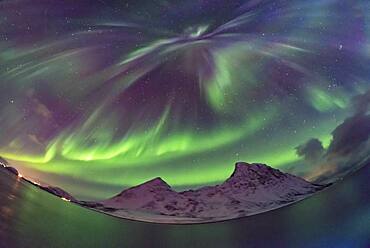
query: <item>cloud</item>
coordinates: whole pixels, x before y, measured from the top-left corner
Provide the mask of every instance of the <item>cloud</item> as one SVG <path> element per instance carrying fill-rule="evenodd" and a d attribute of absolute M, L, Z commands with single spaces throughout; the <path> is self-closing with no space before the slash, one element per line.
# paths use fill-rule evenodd
<path fill-rule="evenodd" d="M 303 157 L 305 157 L 303 158 L 311 163 L 314 163 L 320 159 L 321 159 L 325 151 L 321 141 L 317 139 L 313 138 L 314 139 L 311 139 L 305 143 L 296 147 L 296 152 L 298 156 Z"/>
<path fill-rule="evenodd" d="M 296 147 L 296 152 L 298 156 L 303 157 L 305 161 L 309 166 L 302 166 L 295 168 L 295 174 L 302 176 L 309 180 L 319 183 L 323 183 L 332 181 L 345 175 L 349 172 L 357 169 L 370 162 L 370 114 L 368 113 L 370 106 L 370 91 L 353 98 L 352 104 L 354 108 L 353 115 L 345 120 L 332 131 L 332 140 L 327 149 L 324 149 L 320 140 L 312 138 L 305 143 Z"/>
<path fill-rule="evenodd" d="M 47 106 L 42 103 L 37 97 L 34 90 L 29 90 L 27 93 L 28 98 L 28 102 L 27 103 L 29 108 L 32 109 L 32 114 L 36 114 L 37 115 L 43 119 L 47 121 L 52 121 L 52 113 L 47 107 Z"/>
<path fill-rule="evenodd" d="M 359 96 L 354 97 L 353 101 L 353 105 L 355 109 L 356 113 L 356 115 L 365 115 L 369 111 L 370 105 L 370 90 L 366 92 L 366 93 L 358 95 Z"/>
<path fill-rule="evenodd" d="M 327 154 L 330 155 L 335 155 L 346 156 L 358 150 L 363 145 L 366 143 L 370 136 L 370 115 L 365 115 L 359 114 L 352 117 L 348 118 L 341 124 L 332 132 L 333 139 L 328 149 Z"/>

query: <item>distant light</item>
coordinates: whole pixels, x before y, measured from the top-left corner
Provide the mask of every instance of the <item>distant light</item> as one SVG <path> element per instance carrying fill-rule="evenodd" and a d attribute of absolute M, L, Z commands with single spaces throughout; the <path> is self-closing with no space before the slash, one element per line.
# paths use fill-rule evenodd
<path fill-rule="evenodd" d="M 37 182 L 33 181 L 31 182 L 34 184 L 40 186 L 41 184 Z"/>
<path fill-rule="evenodd" d="M 72 200 L 67 199 L 63 197 L 61 199 L 64 201 L 70 202 Z"/>

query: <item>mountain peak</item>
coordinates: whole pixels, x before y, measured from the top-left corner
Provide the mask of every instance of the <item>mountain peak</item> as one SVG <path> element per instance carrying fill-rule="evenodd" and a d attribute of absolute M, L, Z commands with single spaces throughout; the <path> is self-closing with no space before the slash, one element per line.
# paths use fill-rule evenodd
<path fill-rule="evenodd" d="M 155 177 L 157 178 L 154 178 L 139 185 L 140 186 L 145 186 L 143 185 L 156 187 L 160 186 L 164 187 L 171 188 L 169 184 L 166 182 L 160 177 Z"/>
<path fill-rule="evenodd" d="M 255 164 L 253 163 L 242 162 L 239 162 L 235 163 L 235 171 L 244 170 L 248 168 L 246 167 L 252 166 Z"/>
<path fill-rule="evenodd" d="M 138 185 L 124 190 L 119 194 L 109 199 L 99 202 L 99 203 L 107 205 L 111 207 L 128 208 L 136 208 L 143 207 L 152 203 L 161 199 L 162 200 L 171 195 L 178 194 L 172 190 L 170 186 L 160 177 L 155 178 Z"/>
<path fill-rule="evenodd" d="M 237 162 L 235 165 L 234 173 L 243 173 L 247 171 L 254 170 L 252 171 L 267 170 L 272 169 L 272 168 L 266 165 L 257 163 L 251 163 L 241 162 Z"/>
<path fill-rule="evenodd" d="M 237 162 L 235 165 L 235 169 L 237 170 L 241 170 L 252 169 L 250 168 L 255 169 L 263 169 L 272 168 L 269 166 L 264 164 L 258 163 L 253 163 L 241 162 Z"/>
<path fill-rule="evenodd" d="M 247 178 L 251 179 L 253 178 L 268 177 L 272 176 L 276 178 L 279 178 L 287 176 L 286 175 L 278 170 L 264 164 L 256 163 L 237 162 L 235 165 L 235 168 L 232 174 L 229 178 L 228 181 L 233 179 L 240 178 L 244 180 Z"/>
<path fill-rule="evenodd" d="M 126 189 L 119 194 L 118 195 L 118 196 L 123 195 L 128 192 L 135 191 L 149 191 L 154 189 L 157 190 L 171 190 L 171 186 L 165 182 L 162 178 L 158 177 L 157 177 L 143 183 L 130 188 Z"/>

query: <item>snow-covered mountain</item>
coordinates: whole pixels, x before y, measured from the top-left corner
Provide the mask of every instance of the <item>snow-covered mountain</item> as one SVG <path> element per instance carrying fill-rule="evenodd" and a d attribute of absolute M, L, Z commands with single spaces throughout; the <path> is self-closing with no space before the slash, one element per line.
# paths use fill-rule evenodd
<path fill-rule="evenodd" d="M 209 222 L 229 219 L 251 215 L 280 207 L 302 199 L 325 187 L 325 186 L 310 183 L 298 177 L 285 173 L 262 164 L 249 164 L 242 162 L 235 164 L 235 169 L 233 173 L 226 181 L 219 185 L 213 186 L 209 186 L 194 190 L 179 192 L 174 191 L 167 183 L 160 178 L 156 178 L 140 185 L 124 190 L 119 194 L 109 199 L 98 202 L 81 202 L 82 205 L 119 217 L 134 219 L 152 222 L 173 223 L 194 223 Z"/>

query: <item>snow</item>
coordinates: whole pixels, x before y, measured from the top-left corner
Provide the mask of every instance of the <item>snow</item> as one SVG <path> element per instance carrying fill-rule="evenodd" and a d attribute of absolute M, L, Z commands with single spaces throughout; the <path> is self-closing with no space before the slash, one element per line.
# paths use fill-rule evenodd
<path fill-rule="evenodd" d="M 277 208 L 301 200 L 324 187 L 322 186 L 310 183 L 298 177 L 285 173 L 262 164 L 249 164 L 242 162 L 235 164 L 235 169 L 233 173 L 226 181 L 219 185 L 205 187 L 195 190 L 191 190 L 180 192 L 175 191 L 164 181 L 160 178 L 156 178 L 140 185 L 130 188 L 111 198 L 100 202 L 84 204 L 96 210 L 119 217 L 151 222 L 170 223 L 195 223 L 210 222 L 247 216 Z"/>

